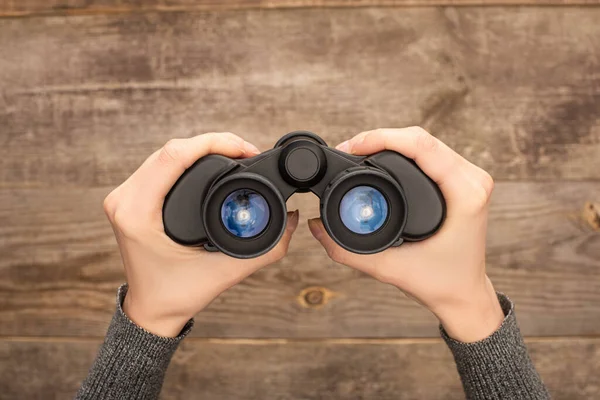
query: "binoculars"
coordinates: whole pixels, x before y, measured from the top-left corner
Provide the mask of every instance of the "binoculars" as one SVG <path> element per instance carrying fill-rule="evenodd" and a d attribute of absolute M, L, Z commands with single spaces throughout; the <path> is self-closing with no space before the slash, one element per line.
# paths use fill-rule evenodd
<path fill-rule="evenodd" d="M 163 223 L 166 234 L 177 243 L 190 246 L 201 246 L 210 251 L 219 251 L 237 258 L 252 258 L 266 253 L 276 245 L 284 233 L 287 219 L 286 200 L 296 192 L 311 192 L 320 198 L 320 216 L 327 232 L 334 241 L 351 252 L 362 254 L 372 254 L 407 241 L 421 241 L 433 235 L 441 226 L 445 217 L 445 201 L 438 186 L 420 170 L 414 162 L 398 153 L 387 150 L 368 156 L 355 156 L 331 148 L 316 134 L 306 131 L 296 131 L 283 136 L 272 149 L 248 159 L 232 159 L 219 155 L 209 155 L 200 159 L 187 169 L 168 193 L 163 206 Z"/>

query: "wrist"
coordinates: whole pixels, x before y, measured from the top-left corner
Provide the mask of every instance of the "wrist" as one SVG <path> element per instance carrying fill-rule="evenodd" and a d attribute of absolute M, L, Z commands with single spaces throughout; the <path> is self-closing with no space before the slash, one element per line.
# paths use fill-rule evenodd
<path fill-rule="evenodd" d="M 144 305 L 144 303 L 136 300 L 129 291 L 125 296 L 122 306 L 122 309 L 126 316 L 138 326 L 155 335 L 163 337 L 176 337 L 179 335 L 190 318 L 182 316 L 170 315 L 165 315 L 157 312 L 157 308 Z"/>
<path fill-rule="evenodd" d="M 433 310 L 447 334 L 453 339 L 465 343 L 470 343 L 479 341 L 488 337 L 500 327 L 505 317 L 496 293 L 489 279 L 486 276 L 486 281 L 481 290 L 474 290 L 468 298 L 462 298 L 450 303 L 445 307 Z"/>

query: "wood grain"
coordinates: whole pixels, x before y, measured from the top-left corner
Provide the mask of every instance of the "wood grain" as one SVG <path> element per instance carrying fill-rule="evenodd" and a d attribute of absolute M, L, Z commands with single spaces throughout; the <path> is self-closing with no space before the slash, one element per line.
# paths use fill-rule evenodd
<path fill-rule="evenodd" d="M 477 164 L 490 171 L 498 182 L 491 210 L 488 243 L 488 271 L 497 288 L 515 299 L 519 321 L 536 365 L 556 399 L 600 398 L 600 234 L 586 205 L 600 202 L 600 7 L 539 7 L 543 5 L 600 4 L 600 0 L 168 0 L 0 0 L 0 321 L 0 399 L 59 399 L 71 397 L 91 364 L 114 309 L 115 288 L 123 281 L 118 250 L 100 206 L 105 195 L 169 138 L 209 131 L 235 131 L 266 150 L 285 132 L 297 129 L 315 130 L 332 145 L 368 128 L 421 124 Z M 449 351 L 439 340 L 435 318 L 394 289 L 331 261 L 309 234 L 304 220 L 317 215 L 317 198 L 297 194 L 288 205 L 301 210 L 302 221 L 286 258 L 225 293 L 197 318 L 196 328 L 174 357 L 163 392 L 163 399 L 464 399 Z M 528 4 L 535 7 L 402 7 Z"/>
<path fill-rule="evenodd" d="M 0 144 L 0 187 L 78 186 L 99 187 L 121 183 L 150 153 L 172 137 L 184 137 L 207 131 L 234 131 L 267 150 L 285 132 L 297 129 L 313 129 L 333 145 L 361 131 L 379 127 L 423 125 L 469 159 L 491 172 L 497 180 L 600 180 L 600 61 L 600 8 L 468 8 L 463 8 L 272 10 L 253 10 L 213 13 L 154 13 L 126 15 L 16 19 L 1 20 L 0 27 Z"/>
<path fill-rule="evenodd" d="M 11 189 L 0 192 L 0 302 L 0 335 L 61 336 L 102 336 L 114 309 L 115 289 L 123 280 L 119 255 L 111 230 L 100 207 L 108 188 L 86 189 L 57 189 Z M 496 188 L 491 209 L 488 242 L 488 269 L 497 289 L 505 292 L 516 301 L 521 326 L 526 335 L 600 335 L 600 233 L 592 229 L 580 214 L 586 201 L 600 198 L 600 187 L 594 182 L 565 182 L 555 183 L 499 182 Z M 393 288 L 331 261 L 310 235 L 305 222 L 306 218 L 318 216 L 318 201 L 312 194 L 294 195 L 288 205 L 289 209 L 300 208 L 301 222 L 286 258 L 276 265 L 261 271 L 224 294 L 199 316 L 194 335 L 208 337 L 434 337 L 438 335 L 436 322 L 428 313 Z"/>
<path fill-rule="evenodd" d="M 488 6 L 511 5 L 534 5 L 538 6 L 549 5 L 599 5 L 600 1 L 596 0 L 219 0 L 146 0 L 142 2 L 138 0 L 22 0 L 1 0 L 0 5 L 0 17 L 20 17 L 48 15 L 111 14 L 156 11 L 161 12 L 231 10 L 263 8 L 267 9 L 282 8 L 351 7 L 378 7 L 453 6 Z"/>
<path fill-rule="evenodd" d="M 161 399 L 215 399 L 320 399 L 352 400 L 361 399 L 403 400 L 416 399 L 465 399 L 451 355 L 443 343 L 436 341 L 345 342 L 341 341 L 312 342 L 256 341 L 252 342 L 210 341 L 186 339 L 174 356 L 162 392 Z M 92 362 L 100 341 L 21 341 L 0 340 L 0 391 L 4 400 L 31 399 L 63 399 L 72 397 Z M 529 340 L 528 347 L 539 372 L 556 400 L 591 399 L 600 397 L 600 383 L 597 372 L 600 367 L 600 339 L 579 339 L 575 340 Z"/>

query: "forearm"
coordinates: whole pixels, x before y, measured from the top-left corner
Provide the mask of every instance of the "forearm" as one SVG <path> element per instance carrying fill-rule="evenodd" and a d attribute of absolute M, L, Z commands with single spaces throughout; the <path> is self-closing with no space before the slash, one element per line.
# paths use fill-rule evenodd
<path fill-rule="evenodd" d="M 126 399 L 130 400 L 143 399 L 157 399 L 161 389 L 165 373 L 172 356 L 181 340 L 189 333 L 193 323 L 189 322 L 178 336 L 174 338 L 167 338 L 154 335 L 133 323 L 125 314 L 121 308 L 128 288 L 124 284 L 119 290 L 117 298 L 117 308 L 110 325 L 104 342 L 100 349 L 96 359 L 76 396 L 76 400 L 99 399 Z"/>
<path fill-rule="evenodd" d="M 498 293 L 498 297 L 506 318 L 497 330 L 485 339 L 472 343 L 462 343 L 451 338 L 444 329 L 440 328 L 442 336 L 453 353 L 466 395 L 469 400 L 476 399 L 494 400 L 509 399 L 522 399 L 545 400 L 550 398 L 549 394 L 534 366 L 529 356 L 517 323 L 512 302 L 504 295 Z"/>

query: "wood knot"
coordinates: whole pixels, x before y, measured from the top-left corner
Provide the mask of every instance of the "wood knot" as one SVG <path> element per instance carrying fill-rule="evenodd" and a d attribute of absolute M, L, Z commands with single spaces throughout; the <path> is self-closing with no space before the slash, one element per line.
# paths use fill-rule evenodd
<path fill-rule="evenodd" d="M 323 303 L 324 298 L 324 294 L 322 291 L 318 290 L 313 290 L 307 293 L 306 293 L 304 297 L 306 302 L 310 305 L 319 305 Z"/>
<path fill-rule="evenodd" d="M 300 305 L 306 308 L 311 308 L 315 309 L 323 307 L 335 294 L 327 289 L 322 287 L 308 287 L 301 291 L 297 298 Z"/>
<path fill-rule="evenodd" d="M 600 203 L 585 202 L 584 209 L 582 215 L 584 220 L 596 231 L 600 231 Z"/>

